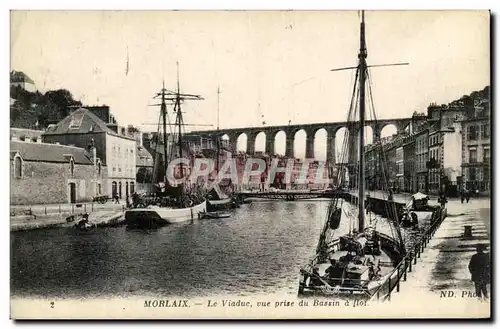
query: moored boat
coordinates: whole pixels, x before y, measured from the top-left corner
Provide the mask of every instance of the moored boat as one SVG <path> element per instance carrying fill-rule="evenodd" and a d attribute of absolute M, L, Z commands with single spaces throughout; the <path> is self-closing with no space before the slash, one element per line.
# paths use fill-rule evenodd
<path fill-rule="evenodd" d="M 236 204 L 233 199 L 221 191 L 219 184 L 214 184 L 213 189 L 209 192 L 207 200 L 207 211 L 213 211 L 226 210 L 236 208 Z"/>
<path fill-rule="evenodd" d="M 341 168 L 338 172 L 339 187 L 347 182 L 344 172 L 350 172 L 353 178 L 357 176 L 358 187 L 357 204 L 356 209 L 349 209 L 350 205 L 334 193 L 319 240 L 314 258 L 305 266 L 301 270 L 301 278 L 299 284 L 299 296 L 348 297 L 368 299 L 380 292 L 384 293 L 384 288 L 396 271 L 397 267 L 406 254 L 405 248 L 400 230 L 398 215 L 393 200 L 387 195 L 388 200 L 384 204 L 389 215 L 386 221 L 390 229 L 388 234 L 382 232 L 376 218 L 373 222 L 366 211 L 364 147 L 364 129 L 359 129 L 359 135 L 358 150 L 349 150 L 348 143 L 343 147 L 340 159 Z M 368 74 L 368 67 L 366 61 L 367 54 L 365 36 L 364 11 L 361 15 L 361 31 L 359 61 L 356 67 L 356 81 L 354 86 L 353 95 L 347 121 L 359 127 L 365 127 L 366 103 L 365 105 L 366 93 L 365 86 Z M 357 154 L 359 158 L 357 165 L 347 165 L 347 155 L 351 159 Z M 382 168 L 382 179 L 386 180 L 387 168 Z M 385 162 L 383 150 L 381 150 L 381 162 L 383 167 Z M 376 120 L 374 107 L 372 102 L 373 116 L 372 120 Z M 348 228 L 341 227 L 341 223 L 348 223 Z M 344 140 L 351 137 L 346 133 Z M 359 115 L 356 119 L 356 112 L 359 108 Z"/>
<path fill-rule="evenodd" d="M 214 219 L 227 218 L 231 217 L 231 213 L 230 212 L 222 211 L 215 211 L 213 212 L 207 212 L 203 214 L 203 218 L 209 218 Z"/>
<path fill-rule="evenodd" d="M 125 224 L 130 228 L 157 228 L 165 225 L 189 221 L 199 218 L 200 214 L 206 212 L 207 203 L 199 186 L 191 185 L 189 192 L 183 179 L 189 169 L 189 165 L 182 162 L 174 168 L 173 177 L 181 182 L 172 184 L 169 180 L 169 160 L 176 158 L 183 159 L 183 152 L 186 146 L 183 142 L 182 133 L 184 124 L 182 115 L 181 104 L 187 100 L 202 100 L 201 96 L 180 93 L 179 79 L 177 76 L 177 91 L 173 92 L 168 90 L 163 87 L 156 97 L 161 97 L 161 104 L 160 118 L 162 122 L 162 140 L 156 139 L 157 146 L 163 143 L 163 160 L 162 177 L 155 182 L 156 191 L 152 197 L 147 198 L 135 197 L 132 208 L 125 211 Z M 176 140 L 171 143 L 169 150 L 169 139 L 167 135 L 167 102 L 173 105 L 173 111 L 176 115 L 173 138 Z M 154 165 L 156 169 L 161 152 L 157 148 Z M 188 157 L 193 158 L 188 153 Z"/>
<path fill-rule="evenodd" d="M 163 207 L 151 205 L 145 208 L 136 208 L 130 209 L 125 212 L 125 222 L 127 226 L 138 227 L 152 227 L 154 228 L 176 223 L 190 221 L 199 218 L 201 214 L 206 213 L 206 200 L 201 203 L 188 208 L 181 208 Z"/>

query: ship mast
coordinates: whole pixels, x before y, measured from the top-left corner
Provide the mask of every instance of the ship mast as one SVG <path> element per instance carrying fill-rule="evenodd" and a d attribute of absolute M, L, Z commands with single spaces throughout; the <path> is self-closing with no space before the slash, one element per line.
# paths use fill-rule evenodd
<path fill-rule="evenodd" d="M 176 121 L 173 129 L 178 129 L 178 133 L 179 135 L 177 145 L 179 148 L 179 157 L 182 157 L 182 126 L 212 126 L 214 125 L 191 124 L 184 124 L 181 109 L 181 103 L 186 100 L 203 100 L 202 96 L 191 94 L 180 94 L 179 65 L 177 61 L 177 91 L 167 90 L 163 81 L 161 92 L 157 93 L 153 98 L 161 98 L 161 103 L 150 105 L 151 106 L 161 106 L 160 119 L 162 119 L 163 135 L 164 167 L 165 176 L 164 179 L 165 186 L 169 185 L 167 176 L 168 168 L 168 147 L 167 124 L 167 105 L 173 105 L 173 112 L 176 113 Z M 143 123 L 143 125 L 155 125 L 159 127 L 161 123 L 157 122 L 158 123 Z M 181 175 L 183 169 L 182 162 L 180 163 Z M 157 143 L 160 143 L 159 137 L 158 139 Z"/>
<path fill-rule="evenodd" d="M 216 138 L 217 146 L 216 165 L 216 173 L 218 174 L 219 168 L 220 162 L 219 164 L 220 150 L 220 139 L 221 137 L 219 135 L 219 123 L 220 97 L 220 88 L 218 85 L 217 92 L 217 133 Z"/>
<path fill-rule="evenodd" d="M 164 81 L 163 82 L 161 93 L 161 113 L 162 119 L 163 137 L 164 159 L 164 173 L 165 173 L 164 177 L 165 189 L 168 183 L 167 174 L 168 161 L 167 152 L 168 147 L 167 142 L 167 135 L 166 128 L 167 124 L 166 122 L 167 114 L 167 110 L 165 97 L 166 91 Z"/>
<path fill-rule="evenodd" d="M 175 97 L 175 105 L 174 112 L 176 108 L 176 121 L 178 129 L 178 138 L 179 158 L 182 159 L 183 155 L 183 151 L 182 146 L 183 142 L 182 137 L 182 130 L 183 120 L 181 108 L 180 86 L 179 69 L 179 64 L 180 63 L 176 62 L 177 66 L 177 91 Z M 179 164 L 181 180 L 184 176 L 183 167 L 183 160 Z M 180 199 L 181 205 L 183 200 L 183 186 L 181 186 L 180 191 Z"/>
<path fill-rule="evenodd" d="M 366 62 L 367 54 L 365 37 L 365 33 L 364 10 L 361 14 L 360 39 L 360 51 L 358 56 L 359 60 L 360 93 L 359 116 L 359 171 L 358 188 L 359 226 L 358 228 L 361 233 L 364 229 L 365 204 L 364 195 L 365 174 L 364 153 L 364 143 L 365 107 L 365 89 L 366 73 L 367 67 Z"/>

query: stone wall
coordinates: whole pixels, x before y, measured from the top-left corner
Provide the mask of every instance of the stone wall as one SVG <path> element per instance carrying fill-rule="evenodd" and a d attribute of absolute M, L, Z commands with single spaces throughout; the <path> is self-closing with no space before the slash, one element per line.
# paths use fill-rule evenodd
<path fill-rule="evenodd" d="M 105 166 L 101 171 L 101 177 L 98 177 L 93 165 L 85 165 L 75 164 L 74 175 L 71 176 L 69 163 L 58 163 L 40 162 L 22 161 L 22 178 L 15 178 L 14 171 L 14 162 L 11 160 L 10 171 L 11 186 L 10 197 L 11 205 L 25 205 L 42 204 L 65 203 L 70 202 L 70 192 L 69 183 L 75 183 L 76 191 L 76 202 L 82 202 L 91 201 L 93 197 L 98 194 L 97 184 L 101 183 L 101 194 L 105 195 L 109 194 L 107 190 Z"/>

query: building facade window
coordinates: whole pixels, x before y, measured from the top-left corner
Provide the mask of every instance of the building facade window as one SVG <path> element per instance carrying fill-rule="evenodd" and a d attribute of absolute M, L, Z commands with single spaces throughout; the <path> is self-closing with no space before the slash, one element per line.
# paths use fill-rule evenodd
<path fill-rule="evenodd" d="M 14 172 L 15 178 L 20 179 L 22 178 L 22 159 L 20 156 L 16 156 L 14 159 Z"/>
<path fill-rule="evenodd" d="M 489 124 L 483 124 L 481 128 L 482 132 L 482 138 L 485 139 L 490 138 Z"/>
<path fill-rule="evenodd" d="M 468 127 L 468 140 L 473 141 L 477 140 L 478 136 L 478 130 L 476 125 L 472 125 Z"/>
<path fill-rule="evenodd" d="M 483 149 L 483 162 L 485 163 L 489 163 L 490 161 L 490 151 L 489 147 Z"/>
<path fill-rule="evenodd" d="M 475 149 L 470 149 L 469 152 L 469 163 L 476 163 L 477 161 L 477 150 Z"/>
<path fill-rule="evenodd" d="M 98 161 L 97 167 L 98 171 L 98 175 L 101 176 L 102 172 L 102 166 L 100 161 Z"/>
<path fill-rule="evenodd" d="M 475 181 L 476 179 L 476 168 L 469 168 L 469 175 L 468 180 L 471 181 Z"/>

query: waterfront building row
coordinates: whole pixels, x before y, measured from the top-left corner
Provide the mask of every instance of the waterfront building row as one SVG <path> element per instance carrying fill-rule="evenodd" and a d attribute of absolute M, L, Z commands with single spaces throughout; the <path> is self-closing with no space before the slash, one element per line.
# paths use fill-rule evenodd
<path fill-rule="evenodd" d="M 380 178 L 385 174 L 387 185 L 395 190 L 413 193 L 418 191 L 434 194 L 444 193 L 455 196 L 466 190 L 489 195 L 491 188 L 490 164 L 491 160 L 490 145 L 490 103 L 489 86 L 482 91 L 473 93 L 447 105 L 441 105 L 431 104 L 427 110 L 427 119 L 414 126 L 411 133 L 405 132 L 394 136 L 390 142 L 384 144 L 378 143 L 365 147 L 365 153 L 367 161 L 366 172 L 366 184 L 369 189 L 377 189 L 384 188 Z"/>

